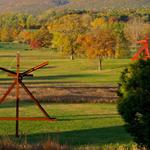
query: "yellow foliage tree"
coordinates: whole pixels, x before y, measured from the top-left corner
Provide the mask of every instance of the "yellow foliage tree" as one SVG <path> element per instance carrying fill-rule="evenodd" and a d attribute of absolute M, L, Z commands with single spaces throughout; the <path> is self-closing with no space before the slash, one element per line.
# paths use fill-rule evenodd
<path fill-rule="evenodd" d="M 68 54 L 67 50 L 70 48 L 70 44 L 69 41 L 68 36 L 65 35 L 65 34 L 57 32 L 56 32 L 54 33 L 53 34 L 52 47 L 54 48 L 58 48 L 59 50 L 65 54 L 67 53 Z"/>
<path fill-rule="evenodd" d="M 87 24 L 86 22 L 85 24 L 85 19 L 87 23 L 88 21 L 85 18 L 85 17 L 88 18 L 87 16 L 83 16 L 75 14 L 69 14 L 55 20 L 48 25 L 49 32 L 54 33 L 54 36 L 53 43 L 55 43 L 54 45 L 59 49 L 63 50 L 61 51 L 69 55 L 71 59 L 74 59 L 74 55 L 76 54 L 78 50 L 77 48 L 78 46 L 76 42 L 77 37 L 81 34 L 84 33 L 87 28 Z M 61 45 L 62 42 L 64 46 Z"/>
<path fill-rule="evenodd" d="M 11 29 L 5 28 L 4 28 L 0 30 L 0 41 L 5 42 L 12 42 L 13 40 L 12 32 Z"/>
<path fill-rule="evenodd" d="M 91 26 L 94 28 L 97 28 L 102 26 L 106 24 L 106 22 L 104 18 L 100 17 L 101 18 L 96 18 L 95 20 L 91 22 Z"/>

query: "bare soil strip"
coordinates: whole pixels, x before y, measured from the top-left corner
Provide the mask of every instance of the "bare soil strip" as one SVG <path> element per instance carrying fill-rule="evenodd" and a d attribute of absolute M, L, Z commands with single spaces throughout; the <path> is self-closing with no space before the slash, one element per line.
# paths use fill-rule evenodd
<path fill-rule="evenodd" d="M 42 102 L 49 102 L 54 103 L 52 102 L 63 103 L 77 103 L 82 102 L 82 103 L 86 102 L 93 103 L 113 103 L 117 101 L 117 87 L 109 86 L 104 86 L 102 87 L 47 87 L 43 88 L 39 87 L 38 88 L 32 87 L 30 87 L 30 89 L 37 99 Z M 22 89 L 21 90 L 20 98 L 23 100 L 30 100 L 30 99 Z M 14 100 L 15 98 L 15 90 L 13 90 L 10 94 L 7 99 L 10 100 Z M 1 88 L 0 86 L 0 98 L 6 90 L 6 88 Z"/>

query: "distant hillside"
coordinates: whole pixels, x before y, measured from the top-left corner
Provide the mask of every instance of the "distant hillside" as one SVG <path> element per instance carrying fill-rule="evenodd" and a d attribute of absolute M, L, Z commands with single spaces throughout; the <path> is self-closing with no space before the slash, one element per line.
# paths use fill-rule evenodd
<path fill-rule="evenodd" d="M 0 0 L 0 13 L 7 12 L 24 12 L 35 13 L 39 13 L 48 9 L 52 8 L 59 9 L 59 8 L 63 9 L 67 8 L 72 9 L 92 9 L 96 10 L 109 9 L 134 8 L 139 8 L 143 7 L 150 8 L 150 0 Z"/>
<path fill-rule="evenodd" d="M 99 10 L 106 9 L 116 9 L 120 8 L 118 9 L 125 8 L 142 8 L 140 7 L 150 8 L 150 0 L 70 0 L 70 2 L 71 3 L 67 4 L 67 7 L 73 8 L 84 9 L 82 8 L 89 9 L 95 9 Z"/>
<path fill-rule="evenodd" d="M 37 13 L 41 13 L 39 12 L 44 11 L 50 8 L 53 8 L 58 7 L 62 5 L 64 5 L 68 3 L 68 0 L 0 0 L 0 11 L 1 13 L 6 12 L 22 12 Z"/>

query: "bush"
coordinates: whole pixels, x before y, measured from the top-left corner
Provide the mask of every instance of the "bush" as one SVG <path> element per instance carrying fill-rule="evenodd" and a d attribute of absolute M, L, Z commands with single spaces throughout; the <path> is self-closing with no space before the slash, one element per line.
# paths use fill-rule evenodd
<path fill-rule="evenodd" d="M 122 72 L 120 81 L 118 95 L 119 95 L 118 108 L 119 112 L 122 116 L 126 123 L 127 129 L 129 133 L 133 136 L 135 141 L 140 147 L 145 146 L 149 149 L 150 149 L 150 60 L 144 61 L 145 60 L 141 60 L 137 62 L 133 64 L 132 64 L 128 67 Z"/>

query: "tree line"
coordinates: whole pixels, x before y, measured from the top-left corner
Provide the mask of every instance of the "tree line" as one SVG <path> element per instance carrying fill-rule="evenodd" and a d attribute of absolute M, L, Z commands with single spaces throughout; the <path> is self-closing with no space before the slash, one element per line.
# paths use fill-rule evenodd
<path fill-rule="evenodd" d="M 85 11 L 73 10 L 61 11 L 57 12 L 53 10 L 50 10 L 40 15 L 36 16 L 25 14 L 18 13 L 16 14 L 4 14 L 0 15 L 0 42 L 14 42 L 25 43 L 29 45 L 31 49 L 36 49 L 44 47 L 58 51 L 70 56 L 71 59 L 75 59 L 76 56 L 86 56 L 90 58 L 98 58 L 99 62 L 99 69 L 102 69 L 102 60 L 109 57 L 116 58 L 129 57 L 132 49 L 137 48 L 136 41 L 141 38 L 144 38 L 145 35 L 150 33 L 150 11 L 145 9 L 139 10 L 129 10 L 125 11 L 110 11 L 105 12 Z"/>

